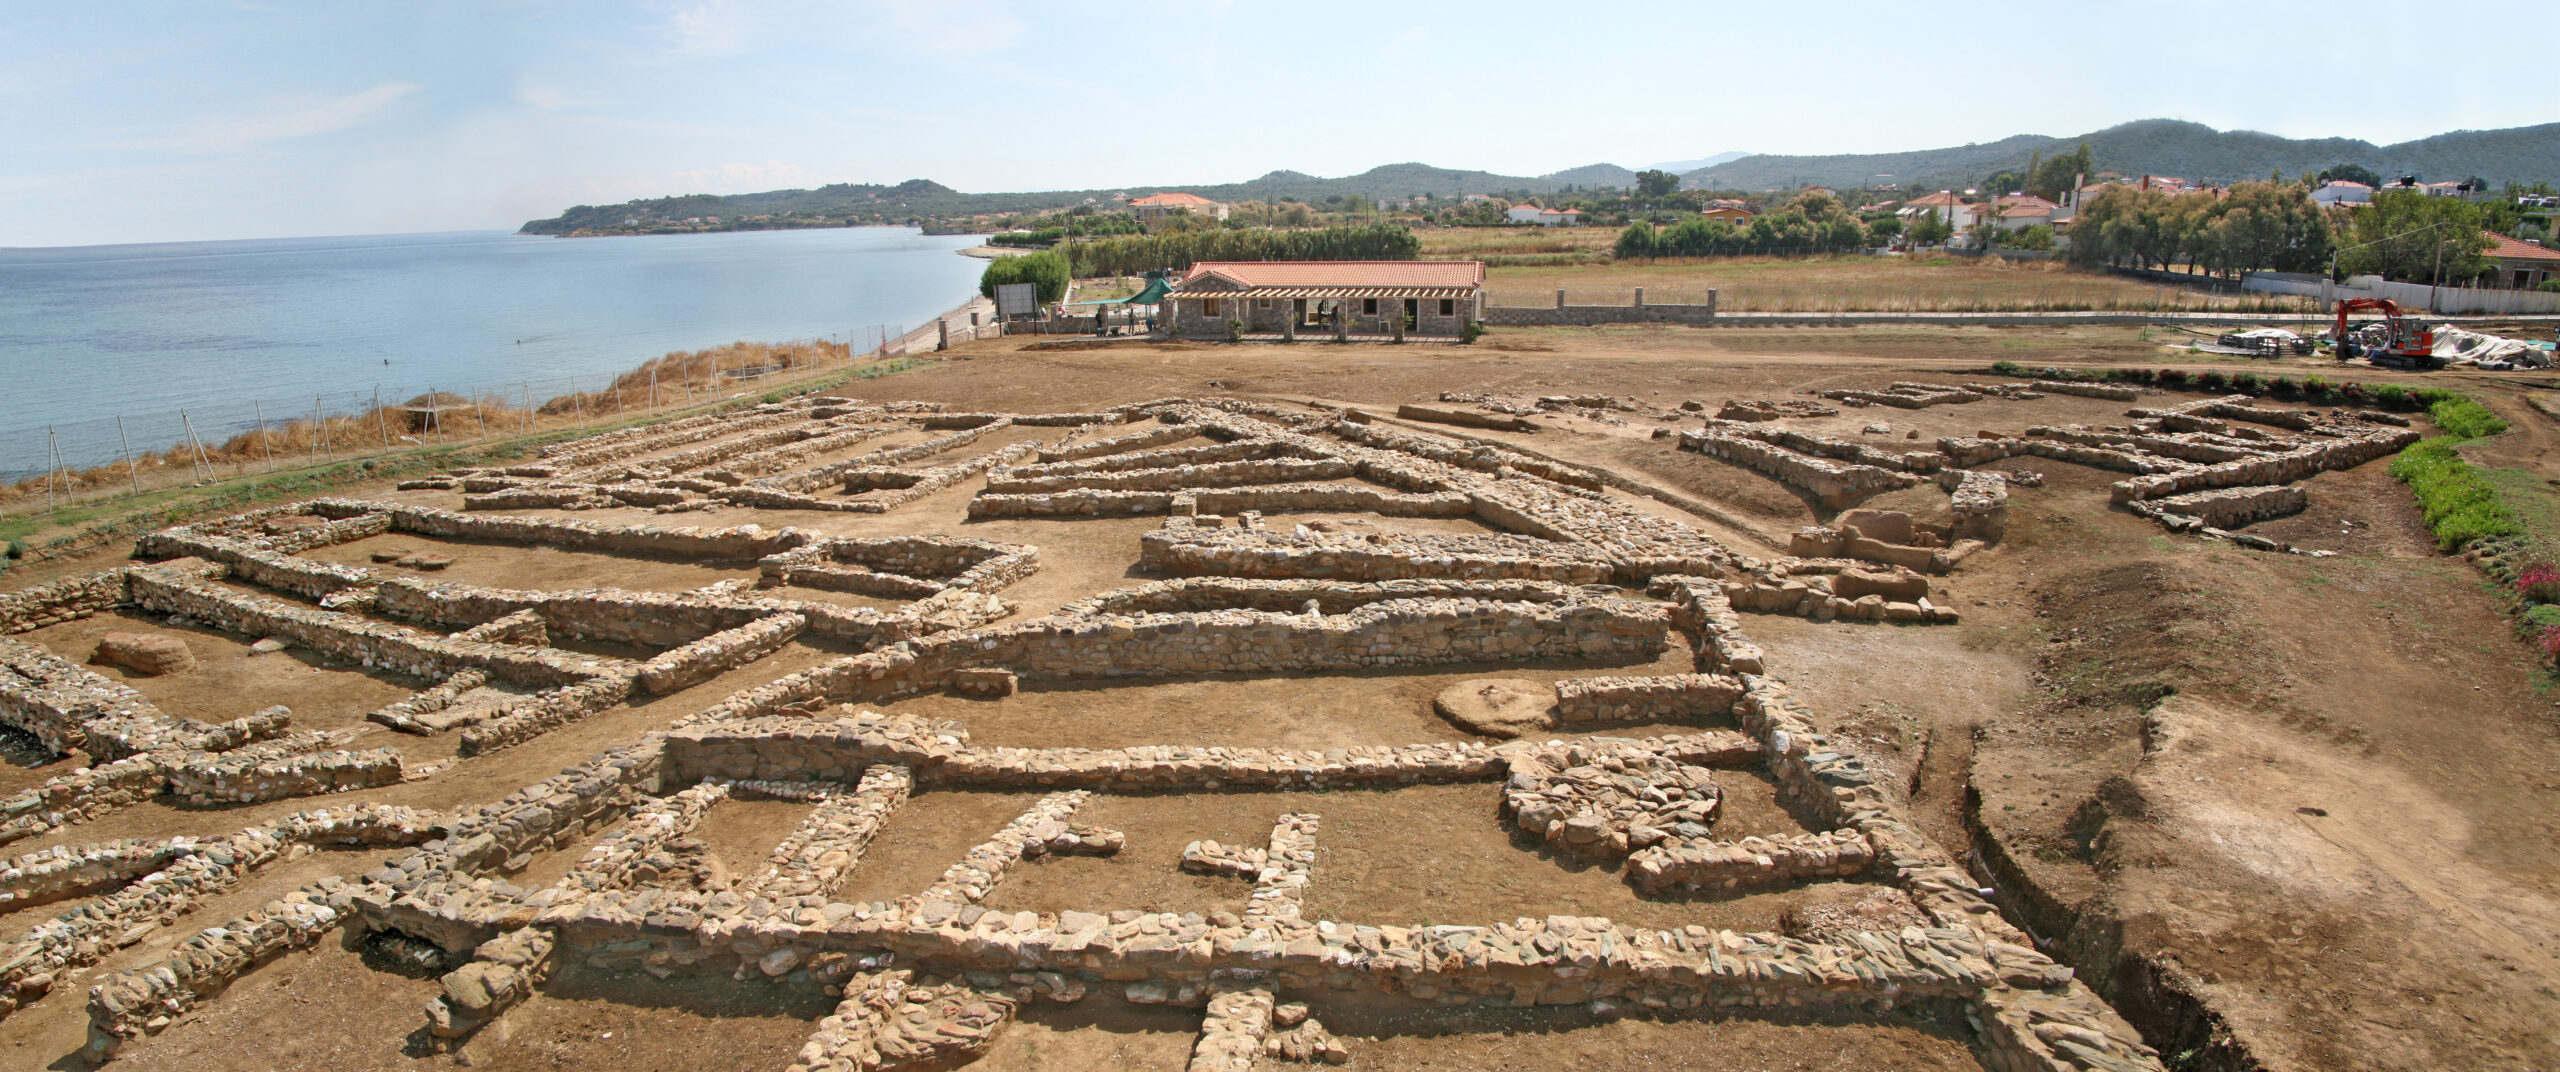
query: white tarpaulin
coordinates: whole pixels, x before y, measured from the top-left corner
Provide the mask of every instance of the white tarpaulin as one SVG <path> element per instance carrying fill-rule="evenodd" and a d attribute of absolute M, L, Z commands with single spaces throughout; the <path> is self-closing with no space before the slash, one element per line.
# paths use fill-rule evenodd
<path fill-rule="evenodd" d="M 2433 355 L 2449 363 L 2477 363 L 2485 365 L 2501 364 L 2524 367 L 2544 367 L 2551 363 L 2550 353 L 2522 340 L 2471 332 L 2446 324 L 2435 325 Z"/>

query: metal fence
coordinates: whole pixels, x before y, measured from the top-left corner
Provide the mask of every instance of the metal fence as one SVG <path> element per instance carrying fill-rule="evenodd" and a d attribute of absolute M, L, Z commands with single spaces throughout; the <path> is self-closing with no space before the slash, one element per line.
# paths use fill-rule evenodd
<path fill-rule="evenodd" d="M 386 452 L 473 444 L 541 432 L 592 427 L 704 406 L 936 349 L 942 342 L 942 321 L 953 321 L 950 342 L 976 337 L 962 313 L 915 329 L 893 323 L 762 345 L 811 351 L 820 343 L 842 346 L 844 355 L 778 366 L 754 366 L 715 347 L 674 370 L 682 373 L 612 387 L 626 373 L 452 383 L 366 383 L 316 396 L 213 399 L 177 410 L 129 413 L 0 428 L 0 514 L 15 514 L 116 499 L 212 480 L 334 463 Z"/>

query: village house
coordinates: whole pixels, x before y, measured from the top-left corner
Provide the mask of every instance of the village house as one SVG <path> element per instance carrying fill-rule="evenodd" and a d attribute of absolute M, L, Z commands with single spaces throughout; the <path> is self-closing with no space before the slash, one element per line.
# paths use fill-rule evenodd
<path fill-rule="evenodd" d="M 1481 316 L 1485 267 L 1480 261 L 1269 261 L 1196 263 L 1165 299 L 1171 310 L 1170 326 L 1177 335 L 1198 338 L 1228 338 L 1232 333 L 1319 337 L 1337 335 L 1458 337 Z"/>
<path fill-rule="evenodd" d="M 1514 223 L 1534 223 L 1546 226 L 1570 226 L 1578 224 L 1579 210 L 1542 208 L 1533 202 L 1524 202 L 1508 208 L 1505 219 Z"/>
<path fill-rule="evenodd" d="M 2011 194 L 1997 198 L 1995 204 L 1997 226 L 2006 231 L 2014 231 L 2033 226 L 2053 224 L 2061 206 L 2040 196 L 2025 194 Z"/>
<path fill-rule="evenodd" d="M 1902 218 L 1911 219 L 1933 215 L 1959 231 L 1976 223 L 1980 218 L 1981 206 L 1967 203 L 1951 190 L 1943 190 L 1910 201 L 1896 214 Z"/>
<path fill-rule="evenodd" d="M 2489 285 L 2511 289 L 2534 289 L 2546 281 L 2560 278 L 2560 253 L 2536 243 L 2517 239 L 2494 232 L 2484 232 L 2494 245 L 2484 254 L 2494 267 L 2494 281 Z"/>
<path fill-rule="evenodd" d="M 1223 220 L 1229 216 L 1230 207 L 1225 204 L 1184 192 L 1165 192 L 1134 199 L 1128 205 L 1141 222 L 1150 222 L 1178 213 L 1185 213 Z"/>
<path fill-rule="evenodd" d="M 1736 226 L 1747 226 L 1757 212 L 1748 202 L 1731 199 L 1717 199 L 1706 202 L 1700 209 L 1700 214 L 1704 219 L 1720 221 Z"/>
<path fill-rule="evenodd" d="M 2366 184 L 2341 179 L 2329 181 L 2310 193 L 2314 201 L 2325 206 L 2340 205 L 2370 204 L 2375 188 Z"/>

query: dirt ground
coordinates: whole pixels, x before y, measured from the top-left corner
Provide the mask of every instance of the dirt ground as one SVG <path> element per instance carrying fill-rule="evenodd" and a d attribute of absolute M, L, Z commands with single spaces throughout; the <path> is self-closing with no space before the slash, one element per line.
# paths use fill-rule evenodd
<path fill-rule="evenodd" d="M 2281 556 L 2175 536 L 2106 503 L 2112 473 L 2027 457 L 1993 467 L 2042 473 L 2044 487 L 2013 489 L 2008 536 L 1932 587 L 1963 624 L 1910 627 L 1745 614 L 1742 625 L 1838 743 L 1866 755 L 1940 843 L 1972 857 L 2011 913 L 2144 1029 L 2174 1069 L 2560 1068 L 2560 785 L 2552 676 L 2509 626 L 2505 603 L 2467 563 L 2439 554 L 2383 462 L 2308 479 L 2309 509 L 2250 529 L 2336 557 Z M 1498 330 L 1476 345 L 1239 346 L 998 340 L 955 347 L 948 361 L 847 388 L 857 394 L 1035 413 L 1201 393 L 1349 403 L 1381 413 L 1446 392 L 1611 394 L 1655 411 L 1906 380 L 1984 380 L 1987 364 L 2195 363 L 2146 328 L 1610 329 Z M 991 909 L 1203 911 L 1241 906 L 1249 884 L 1175 871 L 1182 845 L 1198 837 L 1260 845 L 1282 811 L 1323 816 L 1309 914 L 1378 922 L 1475 922 L 1573 912 L 1655 925 L 1775 929 L 1786 906 L 1857 886 L 1816 882 L 1719 900 L 1639 898 L 1615 869 L 1567 860 L 1509 836 L 1490 784 L 1372 792 L 1098 795 L 1075 819 L 1128 834 L 1120 856 L 1027 861 L 989 895 Z M 1463 1012 L 1326 999 L 1316 1012 L 1371 1068 L 1977 1068 L 1961 1015 L 1923 1007 L 1877 1018 L 1617 1018 L 1588 1009 Z M 1678 647 L 1648 667 L 1510 666 L 1257 680 L 1210 678 L 1035 687 L 999 701 L 926 694 L 875 707 L 965 722 L 976 743 L 1038 747 L 1173 743 L 1327 747 L 1462 739 L 1428 708 L 1431 694 L 1466 678 L 1676 672 L 1690 660 Z M 565 972 L 466 1051 L 474 1067 L 566 1069 L 782 1067 L 832 1001 L 811 989 Z M 268 964 L 119 1060 L 137 1067 L 407 1068 L 435 1063 L 410 1038 L 435 984 L 371 969 L 333 943 Z M 1482 433 L 1705 503 L 1712 517 L 1612 492 L 1756 553 L 1832 513 L 1757 474 L 1677 451 L 1650 431 L 1692 424 L 1623 413 L 1614 419 L 1540 418 L 1536 433 Z M 1022 617 L 1141 580 L 1136 541 L 1158 518 L 968 521 L 972 480 L 883 514 L 727 510 L 681 517 L 680 524 L 785 524 L 833 535 L 951 532 L 1040 547 L 1040 572 L 999 594 Z M 283 701 L 311 728 L 350 728 L 421 763 L 451 760 L 450 742 L 390 734 L 360 717 L 422 684 L 285 654 L 248 657 L 244 639 L 188 632 L 202 671 L 130 684 L 173 712 L 215 720 Z M 747 688 L 851 652 L 805 641 L 675 696 L 647 698 L 421 780 L 340 797 L 445 808 L 488 800 Z M 1198 1029 L 1197 1011 L 1088 1002 L 1032 1006 L 972 1068 L 1179 1067 Z M 896 813 L 835 897 L 885 900 L 917 891 L 1037 796 L 926 789 Z M 274 868 L 10 1017 L 0 1045 L 10 1067 L 70 1067 L 81 1037 L 80 986 L 321 874 L 363 871 L 384 854 L 328 854 Z M 455 543 L 447 579 L 510 587 L 688 590 L 754 567 Z M 2125 403 L 2059 396 L 1917 410 L 1857 409 L 1788 425 L 1903 450 L 1946 435 L 2048 424 L 2122 424 Z M 2518 425 L 2468 452 L 2545 496 L 2560 472 L 2560 423 L 2525 405 L 2513 379 L 2357 371 L 2357 380 L 2459 385 Z M 211 811 L 144 805 L 7 848 L 12 853 L 115 837 L 222 833 L 320 803 L 302 800 Z M 732 800 L 695 831 L 736 874 L 752 873 L 807 806 Z M 1756 834 L 1804 830 L 1761 777 L 1729 771 L 1722 829 Z M 166 623 L 107 615 L 26 636 L 77 661 L 107 628 Z M 67 770 L 10 747 L 0 792 Z M 555 881 L 595 836 L 540 858 L 514 881 Z M 459 494 L 383 488 L 350 494 L 458 509 Z M 668 523 L 648 510 L 535 511 L 603 523 Z M 371 545 L 438 545 L 403 535 L 313 553 L 370 567 Z M 102 558 L 11 571 L 10 586 L 103 566 Z M 1387 530 L 1486 531 L 1475 523 L 1368 519 Z M 1011 442 L 992 437 L 940 457 L 942 464 Z M 15 931 L 44 909 L 0 916 Z"/>

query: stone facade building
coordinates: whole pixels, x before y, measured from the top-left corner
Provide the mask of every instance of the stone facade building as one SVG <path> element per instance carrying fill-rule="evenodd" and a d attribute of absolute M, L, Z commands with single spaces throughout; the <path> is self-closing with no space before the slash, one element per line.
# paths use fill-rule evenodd
<path fill-rule="evenodd" d="M 1455 337 L 1481 318 L 1484 265 L 1476 261 L 1307 261 L 1299 262 L 1202 262 L 1194 265 L 1169 298 L 1172 331 L 1185 337 L 1224 338 L 1232 334 L 1278 334 L 1285 338 L 1353 335 Z"/>

